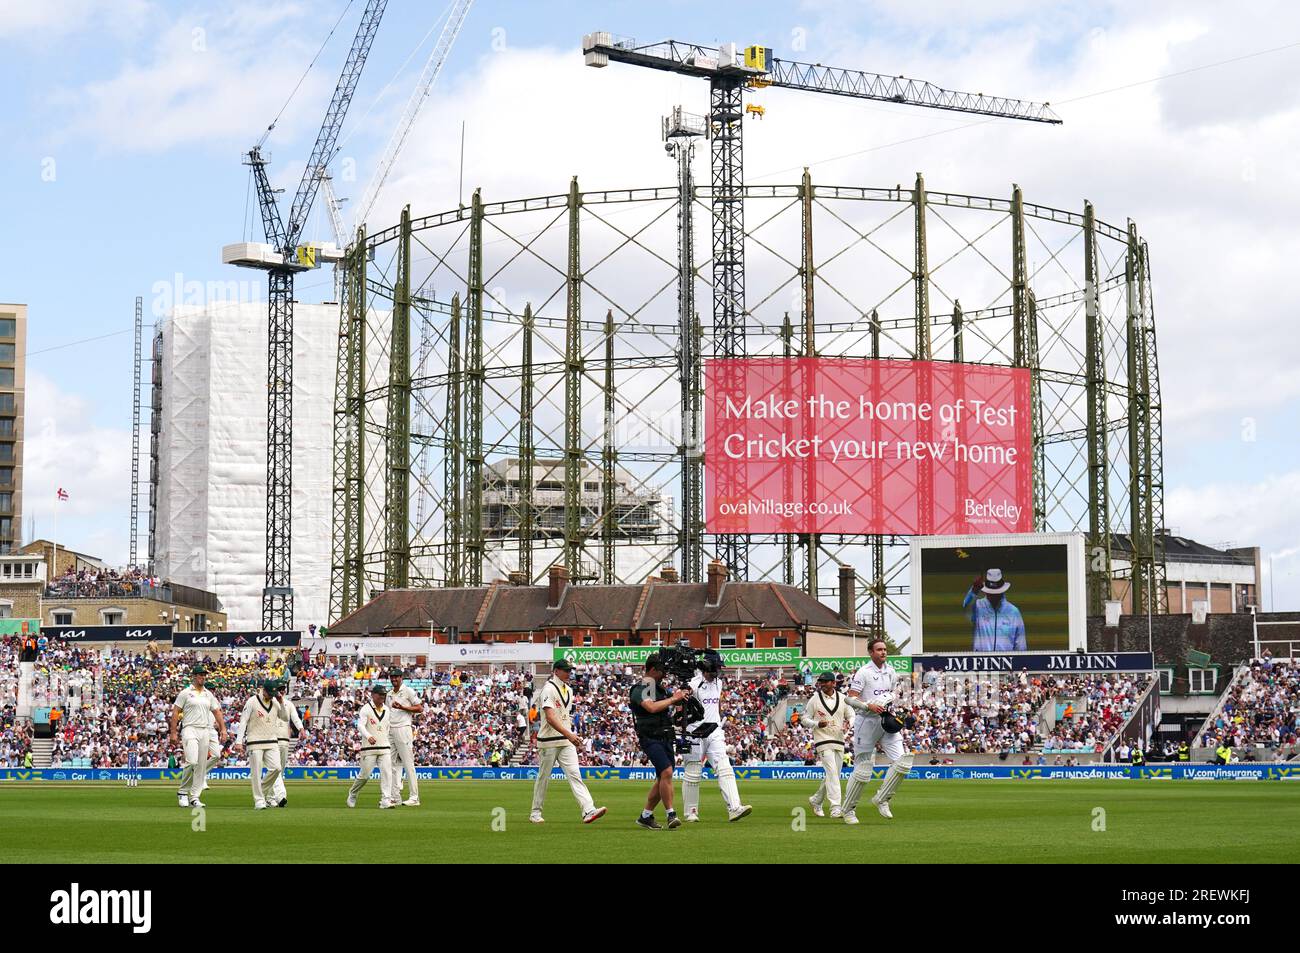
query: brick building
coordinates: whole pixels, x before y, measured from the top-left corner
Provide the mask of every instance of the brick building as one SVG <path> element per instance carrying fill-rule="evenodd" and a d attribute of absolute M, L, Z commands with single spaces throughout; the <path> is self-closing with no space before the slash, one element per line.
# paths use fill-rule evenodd
<path fill-rule="evenodd" d="M 840 573 L 848 588 L 839 614 L 797 588 L 774 583 L 728 581 L 726 567 L 716 561 L 710 564 L 706 583 L 682 583 L 670 566 L 638 585 L 572 585 L 563 566 L 551 566 L 547 586 L 529 585 L 518 575 L 480 587 L 389 590 L 379 594 L 371 602 L 328 627 L 330 636 L 429 636 L 439 643 L 532 641 L 581 646 L 606 646 L 672 644 L 685 636 L 694 647 L 735 648 L 804 648 L 806 638 L 813 637 L 841 650 L 837 654 L 850 655 L 852 638 L 860 649 L 866 633 L 852 622 L 853 570 L 845 566 Z"/>

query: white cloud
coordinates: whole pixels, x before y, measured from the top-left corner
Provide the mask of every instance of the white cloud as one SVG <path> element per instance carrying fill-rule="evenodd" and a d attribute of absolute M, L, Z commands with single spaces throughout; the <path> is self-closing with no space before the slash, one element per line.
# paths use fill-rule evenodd
<path fill-rule="evenodd" d="M 1256 480 L 1177 485 L 1167 490 L 1165 504 L 1166 522 L 1184 535 L 1193 534 L 1208 545 L 1260 546 L 1265 578 L 1263 586 L 1264 605 L 1271 610 L 1273 593 L 1279 608 L 1289 610 L 1300 604 L 1300 547 L 1296 547 L 1297 529 L 1300 525 L 1300 469 L 1265 476 Z M 1272 560 L 1272 591 L 1268 577 L 1270 556 Z"/>
<path fill-rule="evenodd" d="M 88 422 L 93 415 L 86 399 L 66 390 L 41 373 L 27 371 L 23 490 L 23 537 L 28 540 L 31 517 L 35 518 L 36 537 L 53 538 L 56 518 L 59 543 L 102 558 L 115 565 L 125 564 L 128 554 L 130 458 L 131 439 L 130 430 L 98 426 Z M 146 481 L 142 507 L 147 513 L 147 433 L 146 429 L 142 480 Z M 142 529 L 139 546 L 142 554 L 147 550 L 147 529 Z M 55 499 L 58 488 L 66 489 L 70 499 L 60 503 Z"/>
<path fill-rule="evenodd" d="M 0 39 L 40 46 L 72 35 L 97 31 L 120 32 L 136 26 L 146 18 L 151 6 L 143 0 L 5 0 L 0 0 Z"/>
<path fill-rule="evenodd" d="M 188 13 L 156 24 L 155 38 L 144 59 L 128 58 L 114 75 L 93 80 L 79 88 L 58 90 L 49 97 L 56 127 L 62 140 L 88 140 L 101 151 L 131 153 L 160 151 L 197 143 L 247 148 L 277 113 L 314 53 L 319 24 L 301 29 L 312 8 L 300 3 L 243 4 L 219 13 Z M 277 129 L 276 141 L 291 140 L 295 132 L 320 121 L 319 103 L 327 100 L 342 53 L 337 39 L 309 73 Z M 268 38 L 274 43 L 275 55 L 267 55 Z"/>

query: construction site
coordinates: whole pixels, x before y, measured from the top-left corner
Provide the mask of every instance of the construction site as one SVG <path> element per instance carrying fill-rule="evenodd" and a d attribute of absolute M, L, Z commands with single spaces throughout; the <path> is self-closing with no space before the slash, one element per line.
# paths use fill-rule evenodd
<path fill-rule="evenodd" d="M 477 586 L 510 575 L 535 584 L 560 564 L 575 584 L 633 584 L 672 566 L 684 582 L 703 582 L 714 560 L 736 580 L 781 582 L 833 603 L 841 566 L 855 567 L 857 624 L 871 632 L 902 633 L 910 621 L 908 536 L 832 533 L 743 534 L 711 532 L 704 519 L 703 370 L 709 360 L 758 356 L 912 360 L 1028 369 L 1032 385 L 1032 530 L 1087 534 L 1089 615 L 1120 599 L 1136 614 L 1167 612 L 1159 371 L 1149 249 L 1136 222 L 1083 196 L 1027 196 L 1010 180 L 1001 195 L 969 195 L 958 182 L 817 182 L 807 171 L 782 185 L 745 182 L 743 132 L 785 88 L 1050 126 L 1061 121 L 1047 104 L 951 91 L 922 81 L 784 60 L 765 46 L 646 43 L 597 32 L 580 46 L 594 83 L 616 83 L 628 64 L 700 79 L 701 114 L 685 104 L 660 117 L 660 134 L 626 148 L 664 151 L 672 177 L 589 192 L 575 177 L 542 196 L 487 195 L 467 167 L 468 199 L 452 209 L 405 208 L 396 221 L 366 220 L 472 3 L 452 3 L 434 50 L 348 227 L 331 183 L 339 129 L 385 4 L 369 3 L 287 218 L 282 220 L 260 143 L 246 154 L 266 240 L 226 246 L 223 261 L 268 273 L 268 304 L 174 312 L 154 336 L 149 564 L 168 577 L 221 592 L 242 607 L 231 619 L 270 630 L 333 623 L 388 589 Z M 333 268 L 336 304 L 294 306 L 293 277 L 318 268 Z M 308 242 L 303 228 L 318 197 L 332 226 L 332 241 Z M 265 372 L 268 395 L 263 441 L 258 378 Z M 247 491 L 264 481 L 264 499 Z"/>

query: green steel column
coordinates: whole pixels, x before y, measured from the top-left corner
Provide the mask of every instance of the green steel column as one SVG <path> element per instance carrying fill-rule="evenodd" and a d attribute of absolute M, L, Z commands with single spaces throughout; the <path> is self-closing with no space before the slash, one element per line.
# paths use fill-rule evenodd
<path fill-rule="evenodd" d="M 483 353 L 483 209 L 480 190 L 476 188 L 472 198 L 469 248 L 466 393 L 465 397 L 468 416 L 466 447 L 468 511 L 465 522 L 465 585 L 477 586 L 482 584 L 484 545 L 483 516 L 483 489 L 484 475 L 483 426 L 484 376 Z"/>
<path fill-rule="evenodd" d="M 790 586 L 794 586 L 794 551 L 796 534 L 786 533 L 782 535 L 783 561 L 783 583 Z M 788 310 L 784 315 L 781 333 L 783 355 L 787 360 L 793 356 L 793 329 Z M 792 467 L 782 467 L 784 498 L 788 501 L 794 497 L 793 478 Z M 782 396 L 782 400 L 790 400 L 793 396 L 791 375 L 786 375 L 783 382 L 784 386 Z"/>
<path fill-rule="evenodd" d="M 1033 529 L 1040 532 L 1047 530 L 1046 451 L 1046 443 L 1043 430 L 1041 368 L 1039 355 L 1038 316 L 1035 295 L 1031 290 L 1028 294 L 1028 319 L 1026 327 L 1026 344 L 1028 368 L 1031 374 L 1031 442 L 1033 453 L 1032 488 L 1034 512 Z"/>
<path fill-rule="evenodd" d="M 1030 369 L 1030 398 L 1032 462 L 1029 486 L 1017 486 L 1018 497 L 1030 496 L 1032 500 L 1033 529 L 1041 532 L 1045 526 L 1044 446 L 1042 436 L 1042 420 L 1037 339 L 1037 314 L 1029 284 L 1026 251 L 1023 196 L 1020 186 L 1014 185 L 1012 200 L 1012 260 L 1013 366 Z"/>
<path fill-rule="evenodd" d="M 1089 537 L 1088 610 L 1091 615 L 1103 615 L 1105 602 L 1111 598 L 1110 588 L 1111 580 L 1107 406 L 1104 325 L 1101 319 L 1097 262 L 1095 214 L 1091 202 L 1084 204 L 1084 260 L 1086 339 L 1087 446 L 1089 476 Z"/>
<path fill-rule="evenodd" d="M 932 356 L 929 316 L 930 312 L 929 290 L 928 255 L 926 232 L 926 193 L 922 174 L 918 172 L 913 195 L 915 214 L 915 256 L 914 279 L 916 327 L 915 332 L 915 359 L 929 361 Z"/>
<path fill-rule="evenodd" d="M 1017 367 L 1028 367 L 1026 356 L 1026 328 L 1028 320 L 1028 299 L 1029 289 L 1027 271 L 1023 201 L 1022 191 L 1018 185 L 1013 185 L 1011 220 L 1012 228 L 1012 274 L 1011 285 L 1013 320 L 1013 365 Z"/>
<path fill-rule="evenodd" d="M 1143 368 L 1141 291 L 1139 286 L 1140 264 L 1136 225 L 1130 220 L 1128 224 L 1125 269 L 1126 311 L 1126 346 L 1128 387 L 1127 430 L 1129 449 L 1129 515 L 1131 610 L 1133 614 L 1145 614 L 1151 592 L 1148 585 L 1151 568 L 1151 544 L 1152 528 L 1149 524 L 1150 476 L 1147 435 L 1143 433 L 1147 417 L 1147 398 Z"/>
<path fill-rule="evenodd" d="M 579 236 L 581 197 L 576 176 L 571 181 L 568 199 L 568 256 L 566 278 L 565 418 L 564 489 L 565 511 L 565 565 L 572 579 L 579 575 L 583 538 L 581 503 L 581 379 L 583 367 L 581 341 L 581 284 Z"/>
<path fill-rule="evenodd" d="M 964 316 L 959 300 L 955 300 L 952 318 L 953 344 L 953 362 L 962 363 L 964 359 L 963 342 L 963 326 Z"/>
<path fill-rule="evenodd" d="M 446 426 L 444 440 L 444 586 L 457 587 L 462 586 L 464 565 L 462 546 L 464 525 L 463 492 L 463 471 L 464 451 L 462 410 L 463 406 L 461 304 L 460 296 L 457 292 L 452 299 L 447 338 L 448 346 L 448 367 L 446 397 Z"/>
<path fill-rule="evenodd" d="M 1143 317 L 1142 354 L 1143 389 L 1147 395 L 1147 409 L 1144 431 L 1147 444 L 1150 476 L 1147 499 L 1143 502 L 1147 512 L 1146 518 L 1152 532 L 1151 558 L 1152 562 L 1148 590 L 1154 594 L 1152 608 L 1157 613 L 1168 613 L 1163 494 L 1162 405 L 1154 312 L 1147 243 L 1141 242 L 1139 253 L 1139 286 Z"/>
<path fill-rule="evenodd" d="M 533 580 L 533 553 L 534 531 L 533 474 L 535 459 L 533 427 L 533 402 L 534 398 L 533 375 L 533 344 L 534 322 L 530 303 L 525 306 L 523 317 L 523 351 L 520 392 L 519 455 L 519 567 L 530 585 Z"/>
<path fill-rule="evenodd" d="M 409 582 L 410 540 L 409 510 L 410 450 L 410 250 L 411 232 L 409 205 L 402 210 L 398 241 L 397 270 L 391 319 L 389 376 L 387 400 L 387 417 L 385 517 L 386 540 L 385 589 L 406 588 Z"/>
<path fill-rule="evenodd" d="M 340 314 L 335 395 L 334 430 L 333 522 L 330 623 L 358 608 L 360 588 L 355 576 L 360 550 L 360 529 L 359 520 L 360 490 L 359 454 L 363 433 L 359 428 L 357 410 L 361 395 L 361 379 L 365 354 L 360 350 L 364 321 L 364 312 L 359 327 L 357 317 L 357 270 L 365 268 L 364 233 L 361 229 L 356 243 L 345 256 Z"/>
<path fill-rule="evenodd" d="M 605 342 L 604 395 L 604 422 L 602 460 L 602 511 L 601 515 L 602 531 L 602 559 L 603 579 L 606 584 L 616 583 L 615 548 L 615 537 L 617 528 L 616 511 L 616 472 L 617 452 L 615 448 L 614 420 L 615 416 L 614 393 L 615 384 L 614 369 L 614 327 L 611 309 L 607 313 L 604 329 Z"/>
<path fill-rule="evenodd" d="M 872 633 L 883 635 L 885 631 L 885 565 L 884 552 L 885 540 L 882 534 L 873 534 L 870 539 L 872 558 L 872 569 L 870 583 L 872 599 L 871 626 Z M 871 336 L 871 356 L 873 360 L 880 360 L 880 335 L 881 329 L 877 311 L 873 309 L 870 316 Z M 883 483 L 883 469 L 879 458 L 872 461 L 872 486 L 875 493 L 880 494 Z M 878 440 L 878 427 L 873 425 L 872 440 Z M 878 386 L 872 396 L 873 401 L 880 399 L 880 391 Z"/>
<path fill-rule="evenodd" d="M 915 360 L 930 361 L 933 357 L 931 339 L 928 258 L 926 223 L 926 195 L 923 176 L 917 173 L 914 195 L 915 217 Z M 933 527 L 933 467 L 929 457 L 924 457 L 917 463 L 917 496 L 918 532 L 922 535 L 931 534 Z M 918 379 L 917 402 L 928 403 L 932 400 L 929 376 L 922 376 Z M 930 425 L 921 421 L 917 431 L 919 441 L 928 441 L 933 439 Z"/>
<path fill-rule="evenodd" d="M 800 188 L 802 233 L 801 252 L 802 318 L 803 323 L 802 344 L 802 357 L 807 358 L 816 357 L 814 290 L 815 276 L 815 263 L 813 255 L 813 188 L 809 171 L 805 167 Z M 805 590 L 816 599 L 818 593 L 818 569 L 819 535 L 809 533 L 806 538 Z M 805 467 L 805 479 L 809 485 L 815 486 L 816 471 L 814 462 L 810 457 Z"/>
<path fill-rule="evenodd" d="M 365 578 L 366 523 L 365 516 L 365 484 L 367 469 L 366 437 L 367 381 L 366 371 L 368 323 L 368 264 L 365 229 L 363 225 L 358 231 L 357 266 L 354 270 L 353 318 L 357 339 L 356 345 L 358 360 L 354 368 L 355 380 L 355 394 L 353 431 L 356 439 L 356 464 L 353 494 L 355 503 L 355 539 L 352 562 L 352 590 L 355 608 L 369 601 Z"/>

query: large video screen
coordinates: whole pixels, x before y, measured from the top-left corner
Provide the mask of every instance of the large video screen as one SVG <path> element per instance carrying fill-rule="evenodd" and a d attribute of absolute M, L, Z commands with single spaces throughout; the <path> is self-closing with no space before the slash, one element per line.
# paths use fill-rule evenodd
<path fill-rule="evenodd" d="M 932 537 L 914 539 L 912 558 L 913 647 L 920 652 L 939 653 L 1069 651 L 1084 645 L 1083 537 L 1071 534 L 1025 534 L 994 537 Z"/>
<path fill-rule="evenodd" d="M 870 533 L 903 535 L 1021 533 L 1032 529 L 1032 476 L 1030 378 L 1027 369 L 927 361 L 764 357 L 707 361 L 705 365 L 705 520 L 709 533 Z"/>

